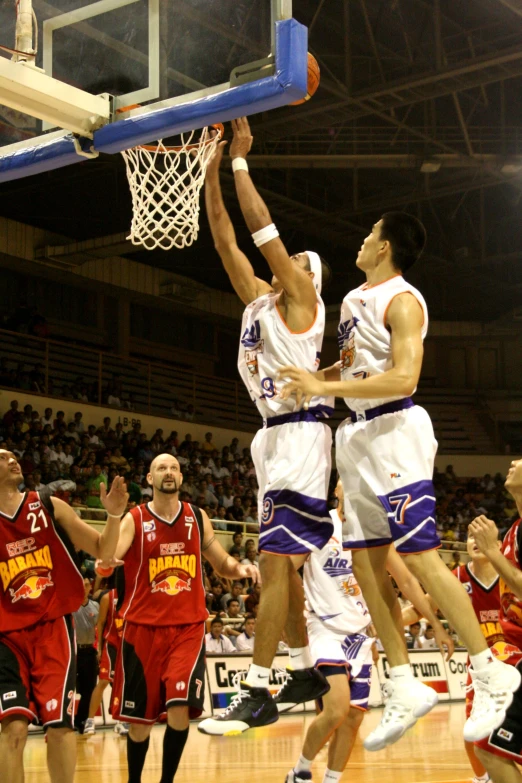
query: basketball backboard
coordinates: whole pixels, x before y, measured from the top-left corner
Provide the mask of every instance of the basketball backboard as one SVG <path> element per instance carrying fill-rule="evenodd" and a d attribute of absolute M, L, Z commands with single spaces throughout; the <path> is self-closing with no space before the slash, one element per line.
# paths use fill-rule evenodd
<path fill-rule="evenodd" d="M 58 82 L 110 101 L 110 117 L 101 117 L 85 135 L 76 127 L 40 120 L 12 105 L 2 105 L 3 91 L 0 77 L 0 182 L 68 164 L 97 152 L 114 152 L 204 125 L 285 105 L 306 94 L 306 29 L 291 19 L 291 0 L 98 0 L 89 3 L 84 0 L 32 0 L 38 33 L 33 40 L 36 50 L 35 65 Z M 0 5 L 0 45 L 14 47 L 16 22 L 13 3 Z M 24 75 L 30 80 L 36 69 L 22 64 Z M 9 52 L 0 50 L 0 58 L 12 59 Z M 75 140 L 67 130 L 72 128 L 81 138 Z"/>

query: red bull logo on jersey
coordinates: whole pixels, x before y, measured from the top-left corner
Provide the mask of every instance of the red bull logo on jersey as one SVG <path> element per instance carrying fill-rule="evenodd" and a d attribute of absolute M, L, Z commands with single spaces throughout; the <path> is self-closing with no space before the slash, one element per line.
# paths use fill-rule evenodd
<path fill-rule="evenodd" d="M 191 591 L 191 581 L 195 576 L 197 572 L 197 558 L 195 554 L 184 554 L 180 555 L 153 558 L 149 558 L 149 578 L 152 593 L 162 592 L 171 595 L 176 595 L 183 591 Z"/>
<path fill-rule="evenodd" d="M 12 557 L 6 561 L 0 561 L 0 576 L 4 593 L 9 589 L 11 595 L 18 594 L 19 587 L 14 590 L 9 586 L 13 583 L 18 584 L 23 581 L 29 583 L 32 589 L 24 591 L 25 597 L 29 597 L 29 592 L 37 591 L 39 595 L 31 595 L 30 598 L 37 598 L 45 588 L 51 586 L 50 576 L 53 566 L 49 545 L 39 549 Z M 41 586 L 36 588 L 37 579 L 42 579 Z M 24 596 L 20 594 L 16 600 Z M 44 581 L 49 577 L 49 582 Z M 48 577 L 43 574 L 47 573 Z"/>
<path fill-rule="evenodd" d="M 151 583 L 151 592 L 153 593 L 162 592 L 171 595 L 176 595 L 180 592 L 185 591 L 191 591 L 191 578 L 184 579 L 176 575 L 170 575 L 166 577 Z"/>
<path fill-rule="evenodd" d="M 15 603 L 22 599 L 24 600 L 28 599 L 33 600 L 38 599 L 46 588 L 54 585 L 49 571 L 48 576 L 38 575 L 34 575 L 27 578 L 17 589 L 9 588 L 9 592 L 11 597 L 12 603 Z"/>

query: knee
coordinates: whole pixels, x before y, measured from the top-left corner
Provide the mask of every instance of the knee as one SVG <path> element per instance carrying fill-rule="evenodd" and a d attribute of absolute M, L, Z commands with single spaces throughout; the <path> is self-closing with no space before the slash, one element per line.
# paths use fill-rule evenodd
<path fill-rule="evenodd" d="M 339 702 L 340 703 L 330 704 L 325 712 L 325 717 L 331 730 L 337 728 L 343 724 L 349 715 L 350 711 L 350 705 Z"/>
<path fill-rule="evenodd" d="M 151 727 L 147 725 L 141 724 L 130 724 L 129 731 L 129 735 L 132 741 L 138 743 L 143 742 L 147 740 L 149 736 L 151 731 Z"/>
<path fill-rule="evenodd" d="M 168 724 L 173 730 L 182 731 L 189 727 L 189 711 L 188 707 L 169 707 L 167 713 L 167 718 Z"/>
<path fill-rule="evenodd" d="M 47 741 L 49 745 L 59 745 L 64 742 L 64 741 L 68 735 L 73 734 L 73 729 L 64 727 L 60 728 L 49 727 L 46 733 L 47 735 Z"/>
<path fill-rule="evenodd" d="M 28 723 L 26 719 L 8 719 L 2 722 L 2 735 L 9 748 L 10 752 L 15 753 L 22 753 L 26 743 L 28 732 Z"/>

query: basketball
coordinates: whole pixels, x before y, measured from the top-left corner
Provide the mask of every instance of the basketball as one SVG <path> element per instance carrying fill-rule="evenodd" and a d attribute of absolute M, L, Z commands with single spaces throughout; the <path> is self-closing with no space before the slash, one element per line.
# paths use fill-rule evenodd
<path fill-rule="evenodd" d="M 314 56 L 308 51 L 308 70 L 307 93 L 306 97 L 291 103 L 292 106 L 304 104 L 307 101 L 314 95 L 318 88 L 320 83 L 320 68 L 318 63 Z"/>
<path fill-rule="evenodd" d="M 100 576 L 104 578 L 108 578 L 113 575 L 114 570 L 115 569 L 111 567 L 107 568 L 100 566 L 102 565 L 97 565 L 95 568 L 96 573 Z"/>

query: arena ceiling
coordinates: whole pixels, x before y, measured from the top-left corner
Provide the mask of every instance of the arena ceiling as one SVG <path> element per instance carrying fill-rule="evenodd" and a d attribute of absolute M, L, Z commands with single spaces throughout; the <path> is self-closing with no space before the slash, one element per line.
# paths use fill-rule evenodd
<path fill-rule="evenodd" d="M 522 0 L 294 0 L 294 16 L 310 28 L 310 50 L 321 64 L 321 86 L 313 100 L 299 107 L 288 107 L 251 118 L 255 141 L 249 167 L 290 251 L 313 248 L 326 257 L 333 267 L 336 282 L 326 297 L 328 304 L 338 303 L 342 293 L 360 282 L 353 263 L 363 237 L 384 210 L 403 209 L 418 215 L 427 225 L 429 240 L 427 253 L 408 278 L 425 292 L 433 319 L 492 320 L 519 306 L 522 283 Z M 230 290 L 211 241 L 203 212 L 200 238 L 195 246 L 183 251 L 139 251 L 121 240 L 130 222 L 130 199 L 121 156 L 102 156 L 97 160 L 0 186 L 0 214 L 67 235 L 75 240 L 114 235 L 112 249 L 147 264 L 169 269 L 222 290 Z M 227 167 L 223 174 L 223 186 L 242 248 L 250 255 L 260 276 L 267 275 L 261 255 L 255 251 L 236 206 L 232 177 Z M 256 0 L 245 0 L 237 5 L 245 10 Z M 241 36 L 230 45 L 241 46 Z"/>

